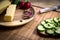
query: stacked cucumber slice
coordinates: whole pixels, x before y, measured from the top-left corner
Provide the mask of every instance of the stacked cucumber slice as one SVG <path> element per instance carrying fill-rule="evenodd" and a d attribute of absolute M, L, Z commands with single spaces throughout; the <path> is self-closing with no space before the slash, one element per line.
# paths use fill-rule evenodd
<path fill-rule="evenodd" d="M 39 32 L 43 33 L 44 31 L 44 33 L 49 35 L 49 34 L 53 35 L 57 35 L 60 34 L 60 18 L 56 17 L 55 18 L 47 19 L 43 21 L 39 24 L 37 28 Z"/>

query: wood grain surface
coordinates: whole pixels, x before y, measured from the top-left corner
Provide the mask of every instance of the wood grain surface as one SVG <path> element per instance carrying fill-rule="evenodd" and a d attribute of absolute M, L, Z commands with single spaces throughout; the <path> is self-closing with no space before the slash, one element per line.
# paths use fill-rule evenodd
<path fill-rule="evenodd" d="M 59 6 L 60 4 L 60 0 L 29 0 L 33 3 L 31 4 L 34 5 L 42 7 L 48 7 Z"/>
<path fill-rule="evenodd" d="M 41 9 L 39 8 L 34 7 L 35 11 L 35 16 L 33 20 L 28 23 L 24 25 L 11 28 L 7 28 L 2 26 L 0 26 L 0 40 L 60 40 L 60 38 L 56 38 L 46 37 L 41 35 L 39 36 L 36 29 L 37 25 L 43 20 L 48 18 L 59 17 L 60 17 L 60 13 L 56 12 L 53 11 L 41 14 L 40 14 L 37 12 Z"/>
<path fill-rule="evenodd" d="M 35 10 L 35 15 L 33 20 L 28 23 L 24 25 L 11 28 L 7 28 L 2 26 L 0 26 L 0 40 L 60 40 L 60 36 L 59 38 L 57 37 L 47 37 L 43 35 L 37 33 L 37 32 L 36 28 L 39 23 L 45 19 L 50 18 L 56 17 L 60 17 L 60 13 L 59 12 L 51 11 L 46 13 L 40 14 L 37 12 L 42 8 L 33 7 Z"/>

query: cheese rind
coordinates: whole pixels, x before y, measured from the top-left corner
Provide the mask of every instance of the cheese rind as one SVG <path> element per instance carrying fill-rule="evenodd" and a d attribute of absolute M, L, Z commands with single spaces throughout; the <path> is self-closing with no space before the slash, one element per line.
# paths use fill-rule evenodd
<path fill-rule="evenodd" d="M 0 14 L 12 3 L 9 1 L 1 1 L 0 4 Z"/>
<path fill-rule="evenodd" d="M 8 21 L 9 22 L 13 21 L 14 16 L 16 8 L 16 5 L 15 4 L 11 4 L 7 9 L 6 13 L 4 17 L 4 21 Z"/>

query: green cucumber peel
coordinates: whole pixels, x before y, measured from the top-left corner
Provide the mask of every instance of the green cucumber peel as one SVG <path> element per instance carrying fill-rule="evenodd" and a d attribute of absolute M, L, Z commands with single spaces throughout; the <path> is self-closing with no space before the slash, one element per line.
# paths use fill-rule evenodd
<path fill-rule="evenodd" d="M 29 2 L 29 0 L 24 0 L 24 2 Z"/>

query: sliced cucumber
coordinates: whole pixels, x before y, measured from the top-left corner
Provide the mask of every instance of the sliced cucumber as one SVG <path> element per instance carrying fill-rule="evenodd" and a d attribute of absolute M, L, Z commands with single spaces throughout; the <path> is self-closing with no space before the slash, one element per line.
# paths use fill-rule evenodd
<path fill-rule="evenodd" d="M 59 28 L 60 27 L 60 23 L 58 23 Z"/>
<path fill-rule="evenodd" d="M 50 34 L 54 34 L 54 31 L 52 30 L 46 30 L 46 33 Z"/>
<path fill-rule="evenodd" d="M 47 23 L 44 21 L 41 22 L 42 25 Z"/>
<path fill-rule="evenodd" d="M 48 23 L 48 25 L 52 27 L 53 29 L 55 26 L 55 24 Z"/>
<path fill-rule="evenodd" d="M 60 29 L 58 29 L 54 31 L 56 32 L 54 33 L 60 34 Z"/>
<path fill-rule="evenodd" d="M 53 28 L 53 27 L 47 24 L 44 24 L 44 26 L 46 29 L 50 29 Z"/>
<path fill-rule="evenodd" d="M 53 18 L 51 19 L 46 19 L 45 21 L 48 23 L 54 23 Z"/>
<path fill-rule="evenodd" d="M 60 22 L 60 17 L 59 19 L 59 24 Z"/>
<path fill-rule="evenodd" d="M 58 29 L 60 29 L 60 27 L 55 27 L 56 31 Z"/>
<path fill-rule="evenodd" d="M 41 22 L 39 26 L 38 25 L 38 30 L 42 32 L 45 32 L 46 34 L 50 34 L 54 35 L 57 34 L 55 35 L 60 34 L 60 18 L 59 18 L 55 17 L 57 18 L 47 19 Z"/>
<path fill-rule="evenodd" d="M 45 28 L 41 25 L 40 25 L 36 28 L 41 32 L 45 31 Z"/>
<path fill-rule="evenodd" d="M 51 22 L 51 19 L 46 19 L 48 20 L 44 20 L 47 22 Z"/>
<path fill-rule="evenodd" d="M 59 18 L 54 18 L 54 20 L 57 24 L 59 22 Z"/>

